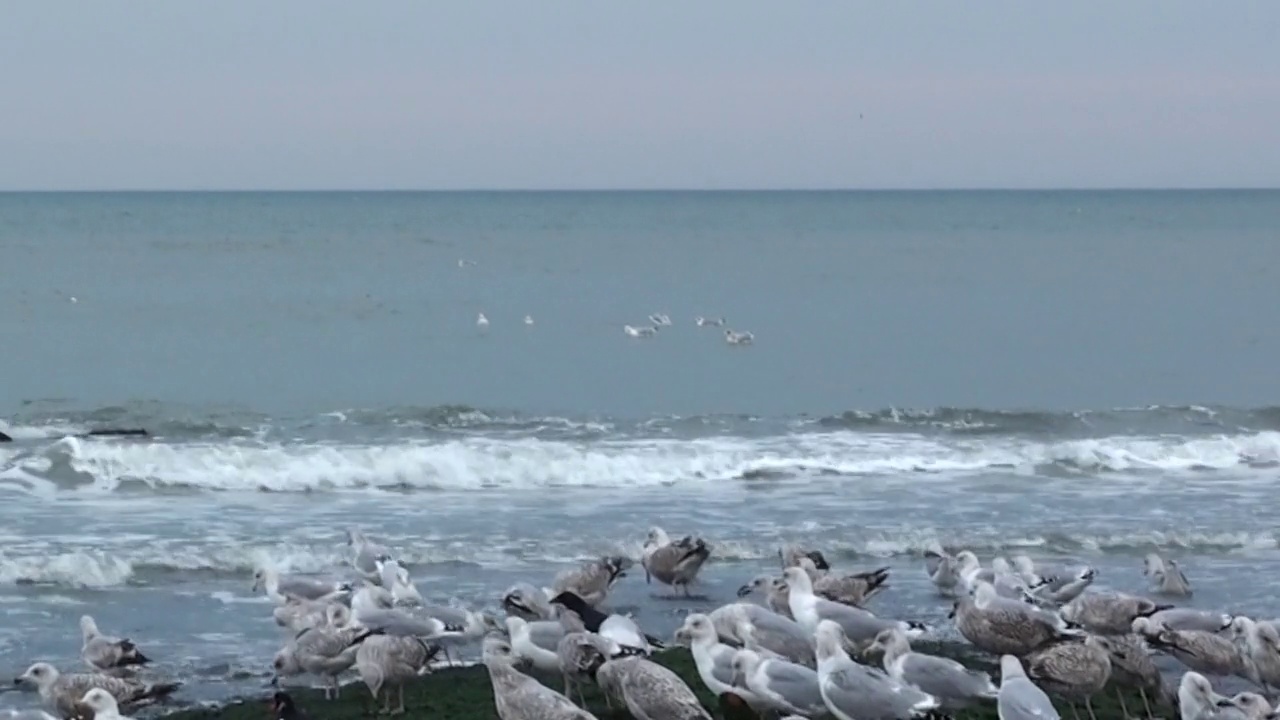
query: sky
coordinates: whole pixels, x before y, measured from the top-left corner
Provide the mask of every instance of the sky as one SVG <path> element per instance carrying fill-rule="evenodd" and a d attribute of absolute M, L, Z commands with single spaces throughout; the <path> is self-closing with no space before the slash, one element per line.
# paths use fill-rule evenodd
<path fill-rule="evenodd" d="M 426 1 L 238 0 L 203 2 L 44 0 L 7 4 L 0 30 L 0 190 L 221 189 L 539 189 L 1280 187 L 1280 1 L 1213 3 L 1196 0 L 909 2 L 713 0 L 615 3 L 596 0 Z"/>

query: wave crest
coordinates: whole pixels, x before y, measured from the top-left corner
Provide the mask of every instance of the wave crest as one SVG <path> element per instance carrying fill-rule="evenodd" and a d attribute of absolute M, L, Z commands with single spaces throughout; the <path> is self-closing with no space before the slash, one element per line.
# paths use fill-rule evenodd
<path fill-rule="evenodd" d="M 996 471 L 1024 474 L 1189 473 L 1270 468 L 1280 464 L 1280 432 L 1194 437 L 1115 437 L 1047 442 L 1014 438 L 953 439 L 907 434 L 872 434 L 843 431 L 754 438 L 721 437 L 689 440 L 644 439 L 585 442 L 515 438 L 466 437 L 454 440 L 364 444 L 241 441 L 172 443 L 67 437 L 39 450 L 0 451 L 0 488 L 50 492 L 89 489 L 109 491 L 130 489 L 301 492 L 367 489 L 400 490 L 533 489 L 551 487 L 627 487 L 736 480 L 767 481 L 815 475 L 949 477 Z"/>

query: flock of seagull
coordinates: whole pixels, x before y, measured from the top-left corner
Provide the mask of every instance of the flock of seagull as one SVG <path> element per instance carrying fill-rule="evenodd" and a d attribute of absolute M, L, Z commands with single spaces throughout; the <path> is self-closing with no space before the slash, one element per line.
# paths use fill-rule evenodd
<path fill-rule="evenodd" d="M 649 325 L 623 325 L 624 334 L 633 338 L 648 338 L 656 336 L 661 328 L 674 325 L 670 316 L 664 313 L 653 313 L 648 316 Z M 755 339 L 751 332 L 733 330 L 726 327 L 723 331 L 725 342 L 731 345 L 752 345 Z M 697 316 L 694 323 L 699 327 L 725 327 L 724 317 L 712 318 Z M 483 332 L 488 330 L 490 321 L 484 312 L 478 312 L 476 326 Z M 476 266 L 476 261 L 462 258 L 457 261 L 457 266 L 463 269 Z M 532 315 L 526 315 L 522 323 L 529 327 L 535 324 Z"/>
<path fill-rule="evenodd" d="M 939 547 L 925 553 L 925 569 L 939 596 L 949 599 L 955 628 L 976 650 L 999 658 L 1000 681 L 950 658 L 913 650 L 912 643 L 937 631 L 921 622 L 878 615 L 866 607 L 888 589 L 889 570 L 833 571 L 820 550 L 788 546 L 779 551 L 781 574 L 760 575 L 740 587 L 736 602 L 686 616 L 671 642 L 689 647 L 700 681 L 723 702 L 742 704 L 764 717 L 899 720 L 941 718 L 968 707 L 994 702 L 1001 720 L 1057 720 L 1053 695 L 1079 720 L 1078 704 L 1095 720 L 1091 699 L 1111 683 L 1127 718 L 1123 690 L 1138 693 L 1149 719 L 1158 707 L 1174 708 L 1183 720 L 1279 720 L 1280 712 L 1267 697 L 1280 685 L 1280 622 L 1178 606 L 1146 597 L 1093 589 L 1097 571 L 1087 566 L 1044 567 L 1023 556 L 993 558 L 988 568 L 968 549 L 952 554 Z M 255 570 L 253 588 L 274 600 L 273 618 L 289 635 L 272 661 L 273 685 L 306 674 L 323 679 L 326 699 L 340 696 L 339 676 L 353 668 L 385 714 L 405 713 L 404 685 L 429 671 L 456 646 L 477 643 L 491 680 L 496 712 L 502 720 L 594 720 L 583 699 L 583 684 L 597 684 L 610 706 L 624 707 L 636 720 L 710 720 L 711 716 L 681 677 L 648 657 L 668 644 L 644 631 L 631 617 L 605 610 L 610 591 L 636 562 L 625 556 L 604 556 L 556 574 L 549 588 L 518 582 L 500 598 L 505 617 L 426 602 L 393 552 L 353 528 L 346 531 L 356 577 L 352 582 L 281 575 L 268 566 Z M 83 673 L 61 672 L 48 663 L 34 663 L 15 683 L 34 685 L 47 705 L 63 718 L 121 720 L 120 707 L 137 707 L 175 692 L 180 684 L 142 681 L 134 672 L 151 661 L 129 639 L 104 635 L 87 615 L 81 620 Z M 699 536 L 672 537 L 651 527 L 639 562 L 647 579 L 673 588 L 673 598 L 688 597 L 713 548 Z M 1150 553 L 1145 568 L 1152 596 L 1190 598 L 1191 585 L 1175 562 Z M 1260 689 L 1227 696 L 1216 693 L 1210 677 L 1246 679 Z M 1177 684 L 1168 683 L 1153 659 L 1164 652 L 1186 667 Z M 287 693 L 277 692 L 272 708 L 285 720 L 298 716 Z M 42 710 L 10 713 L 21 720 L 55 720 Z M 563 692 L 535 675 L 563 681 Z"/>
<path fill-rule="evenodd" d="M 661 328 L 672 326 L 673 322 L 668 314 L 661 313 L 654 313 L 649 316 L 649 325 L 633 325 L 627 324 L 623 326 L 624 335 L 634 338 L 648 338 L 656 336 Z M 753 333 L 745 331 L 736 331 L 725 327 L 723 331 L 725 342 L 731 345 L 751 345 L 754 341 Z M 698 327 L 722 327 L 726 324 L 724 318 L 709 318 L 698 316 L 694 321 Z M 490 321 L 485 313 L 481 312 L 477 314 L 476 325 L 482 332 L 487 331 L 490 326 Z M 532 315 L 525 315 L 523 322 L 527 327 L 535 324 Z"/>

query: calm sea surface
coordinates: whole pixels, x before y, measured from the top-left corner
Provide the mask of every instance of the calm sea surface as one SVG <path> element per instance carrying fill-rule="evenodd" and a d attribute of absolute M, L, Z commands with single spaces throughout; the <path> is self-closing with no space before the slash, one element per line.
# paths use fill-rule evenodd
<path fill-rule="evenodd" d="M 519 579 L 547 585 L 555 571 L 598 552 L 637 552 L 649 525 L 705 536 L 716 548 L 698 603 L 655 600 L 640 574 L 623 581 L 613 604 L 667 635 L 688 610 L 728 602 L 739 585 L 775 563 L 780 542 L 814 542 L 848 568 L 893 567 L 893 589 L 875 602 L 878 612 L 946 625 L 947 606 L 930 594 L 919 553 L 932 543 L 972 548 L 984 559 L 1018 552 L 1094 563 L 1104 586 L 1142 591 L 1141 555 L 1154 548 L 1181 558 L 1197 589 L 1194 605 L 1278 617 L 1273 588 L 1249 581 L 1257 571 L 1280 572 L 1275 496 L 1280 469 L 1280 192 L 959 192 L 953 193 L 628 193 L 0 194 L 0 429 L 15 439 L 0 446 L 0 664 L 16 675 L 38 659 L 78 668 L 78 616 L 92 613 L 106 632 L 131 636 L 157 661 L 156 673 L 184 678 L 183 700 L 205 701 L 256 691 L 285 635 L 250 588 L 253 565 L 268 561 L 291 572 L 346 575 L 343 530 L 354 525 L 399 550 L 427 598 L 495 610 L 500 592 Z M 755 334 L 753 346 L 734 346 L 694 317 L 725 317 L 730 328 Z M 74 438 L 90 428 L 147 427 L 149 440 Z M 629 338 L 622 330 L 660 312 L 673 320 L 653 337 Z M 34 695 L 3 693 L 0 707 L 27 706 Z"/>

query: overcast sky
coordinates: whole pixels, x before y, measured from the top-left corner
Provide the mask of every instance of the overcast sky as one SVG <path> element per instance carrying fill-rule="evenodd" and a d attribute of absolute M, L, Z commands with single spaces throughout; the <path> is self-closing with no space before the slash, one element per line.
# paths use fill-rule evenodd
<path fill-rule="evenodd" d="M 583 0 L 441 1 L 220 0 L 216 2 L 40 1 L 6 3 L 0 36 L 0 189 L 625 188 L 1280 187 L 1280 1 L 1214 3 L 1198 0 L 899 2 L 708 0 L 621 3 Z"/>

